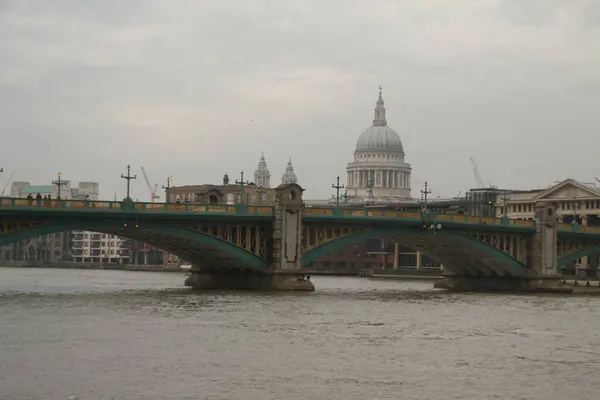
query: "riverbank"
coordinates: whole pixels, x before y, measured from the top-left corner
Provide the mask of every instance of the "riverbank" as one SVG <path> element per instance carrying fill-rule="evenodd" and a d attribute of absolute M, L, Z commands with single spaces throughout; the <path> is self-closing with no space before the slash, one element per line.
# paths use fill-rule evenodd
<path fill-rule="evenodd" d="M 114 270 L 133 271 L 156 272 L 184 273 L 188 270 L 179 268 L 169 268 L 161 266 L 143 265 L 115 264 L 106 264 L 88 263 L 84 264 L 80 263 L 40 263 L 18 262 L 5 262 L 0 263 L 0 267 L 5 268 L 28 268 L 51 269 L 73 269 L 96 270 Z"/>

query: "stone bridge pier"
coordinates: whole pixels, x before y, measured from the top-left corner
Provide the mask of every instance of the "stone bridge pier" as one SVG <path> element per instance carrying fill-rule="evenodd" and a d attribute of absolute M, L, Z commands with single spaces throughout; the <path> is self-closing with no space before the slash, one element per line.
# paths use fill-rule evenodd
<path fill-rule="evenodd" d="M 267 256 L 264 270 L 244 270 L 202 265 L 201 262 L 193 265 L 185 284 L 197 289 L 263 290 L 314 291 L 314 284 L 301 274 L 294 272 L 302 269 L 302 217 L 303 205 L 302 194 L 303 190 L 298 184 L 283 184 L 276 188 L 276 194 L 274 208 L 275 215 L 272 226 L 266 238 L 267 244 Z"/>
<path fill-rule="evenodd" d="M 535 292 L 554 292 L 569 293 L 573 291 L 571 287 L 561 285 L 557 264 L 558 259 L 557 254 L 558 220 L 556 216 L 557 204 L 552 202 L 538 202 L 535 206 L 535 214 L 536 230 L 529 240 L 528 245 L 528 255 L 523 277 L 475 277 L 445 276 L 443 284 L 435 287 L 442 287 L 452 291 L 490 292 L 494 291 Z"/>

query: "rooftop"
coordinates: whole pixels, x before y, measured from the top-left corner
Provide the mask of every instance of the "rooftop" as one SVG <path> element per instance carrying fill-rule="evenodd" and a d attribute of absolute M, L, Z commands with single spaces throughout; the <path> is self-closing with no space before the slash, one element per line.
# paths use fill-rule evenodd
<path fill-rule="evenodd" d="M 52 185 L 31 185 L 24 187 L 19 191 L 23 194 L 38 194 L 36 193 L 44 194 L 53 193 L 54 186 Z"/>

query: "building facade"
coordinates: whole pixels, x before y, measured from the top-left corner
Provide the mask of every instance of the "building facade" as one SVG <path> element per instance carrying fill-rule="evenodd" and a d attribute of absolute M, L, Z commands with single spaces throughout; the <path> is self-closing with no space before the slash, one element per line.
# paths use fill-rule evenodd
<path fill-rule="evenodd" d="M 535 216 L 535 204 L 541 202 L 551 202 L 557 204 L 557 219 L 559 223 L 579 224 L 586 226 L 600 226 L 600 190 L 592 184 L 585 184 L 573 179 L 566 179 L 545 189 L 525 191 L 507 191 L 497 194 L 494 200 L 494 208 L 496 217 L 507 217 L 513 219 L 533 220 Z M 567 268 L 563 273 L 570 275 L 598 276 L 600 272 L 598 254 L 591 257 L 583 257 Z"/>
<path fill-rule="evenodd" d="M 270 180 L 271 176 L 264 154 L 262 154 L 254 173 L 254 182 L 249 182 L 231 181 L 227 173 L 223 176 L 221 185 L 209 184 L 176 186 L 166 189 L 166 198 L 168 202 L 175 203 L 206 204 L 230 204 L 269 205 L 273 204 L 275 196 L 275 191 L 271 186 Z M 282 178 L 282 183 L 297 183 L 297 178 L 290 158 Z"/>
<path fill-rule="evenodd" d="M 372 125 L 360 135 L 355 148 L 353 161 L 347 164 L 347 185 L 350 203 L 368 203 L 375 202 L 379 204 L 391 203 L 410 198 L 411 186 L 411 165 L 405 162 L 405 154 L 402 142 L 398 134 L 388 126 L 386 118 L 386 111 L 380 87 L 379 95 L 374 112 L 374 117 Z"/>

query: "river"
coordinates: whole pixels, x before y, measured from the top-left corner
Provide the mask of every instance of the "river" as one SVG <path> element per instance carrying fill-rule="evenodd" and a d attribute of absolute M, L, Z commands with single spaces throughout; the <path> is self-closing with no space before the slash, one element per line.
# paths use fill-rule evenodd
<path fill-rule="evenodd" d="M 370 280 L 365 278 L 314 277 L 316 293 L 195 293 L 183 286 L 183 274 L 115 271 L 0 268 L 0 398 L 9 400 L 32 399 L 66 399 L 73 393 L 81 400 L 112 399 L 174 399 L 255 400 L 338 399 L 342 400 L 407 399 L 600 399 L 600 297 L 591 297 L 448 294 L 431 290 L 432 283 Z"/>

